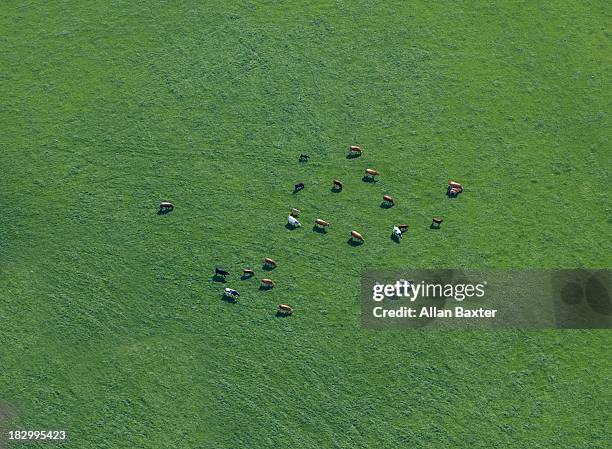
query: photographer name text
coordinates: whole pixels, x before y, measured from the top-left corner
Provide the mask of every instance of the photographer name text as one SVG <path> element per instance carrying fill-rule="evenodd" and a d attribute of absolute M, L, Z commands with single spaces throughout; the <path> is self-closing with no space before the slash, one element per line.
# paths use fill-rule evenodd
<path fill-rule="evenodd" d="M 419 308 L 407 307 L 402 307 L 390 309 L 379 306 L 372 309 L 373 316 L 377 318 L 496 318 L 497 309 L 488 309 L 484 308 L 472 309 L 457 306 L 453 308 L 445 309 L 432 306 L 424 306 Z"/>

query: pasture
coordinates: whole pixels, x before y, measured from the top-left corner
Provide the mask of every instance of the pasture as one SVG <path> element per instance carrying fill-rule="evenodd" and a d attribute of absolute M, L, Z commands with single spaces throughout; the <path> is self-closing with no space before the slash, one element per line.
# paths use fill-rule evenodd
<path fill-rule="evenodd" d="M 365 268 L 439 267 L 492 268 L 603 268 L 611 266 L 610 133 L 610 3 L 602 1 L 480 2 L 319 1 L 311 2 L 25 2 L 9 0 L 1 4 L 0 175 L 0 428 L 66 429 L 75 448 L 525 448 L 605 448 L 610 446 L 609 331 L 375 332 L 360 329 L 359 273 Z M 290 231 L 285 227 L 290 208 L 299 208 L 302 227 Z M 444 195 L 450 178 L 463 183 L 466 190 L 454 199 Z M 399 244 L 390 238 L 391 227 L 399 222 L 411 225 Z M 211 279 L 218 264 L 232 273 L 224 284 Z M 290 304 L 296 312 L 281 319 L 274 314 L 279 303 Z M 366 167 L 381 171 L 377 183 L 361 181 Z M 234 304 L 221 298 L 225 286 L 241 291 Z M 315 217 L 332 222 L 326 233 L 312 231 Z M 356 247 L 347 242 L 353 229 L 363 234 L 366 243 Z M 349 144 L 363 147 L 362 157 L 346 159 Z M 157 215 L 159 201 L 172 201 L 173 212 Z M 274 289 L 259 290 L 262 276 L 274 280 Z M 279 263 L 273 271 L 262 270 L 265 256 Z M 440 230 L 429 229 L 433 216 L 445 217 Z M 258 273 L 252 279 L 239 279 L 246 266 Z M 380 207 L 384 194 L 394 197 L 394 207 Z M 344 182 L 341 192 L 331 191 L 334 178 Z M 301 180 L 306 188 L 293 195 L 293 185 Z"/>

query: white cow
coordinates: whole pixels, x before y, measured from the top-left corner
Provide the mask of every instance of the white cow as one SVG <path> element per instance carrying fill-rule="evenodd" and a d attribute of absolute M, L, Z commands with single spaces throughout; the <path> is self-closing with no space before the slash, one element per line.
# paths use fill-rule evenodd
<path fill-rule="evenodd" d="M 239 292 L 236 290 L 229 288 L 225 288 L 224 291 L 224 295 L 230 297 L 234 298 L 240 296 Z"/>
<path fill-rule="evenodd" d="M 300 227 L 301 225 L 301 224 L 296 218 L 291 215 L 289 215 L 288 218 L 288 223 L 293 227 Z"/>
<path fill-rule="evenodd" d="M 392 232 L 394 237 L 401 239 L 403 236 L 401 231 L 399 227 L 395 226 L 394 225 Z"/>

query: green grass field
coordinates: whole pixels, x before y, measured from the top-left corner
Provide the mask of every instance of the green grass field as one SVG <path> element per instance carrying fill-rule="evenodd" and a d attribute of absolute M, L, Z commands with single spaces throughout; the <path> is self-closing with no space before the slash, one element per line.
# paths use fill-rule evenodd
<path fill-rule="evenodd" d="M 0 427 L 7 429 L 65 429 L 74 448 L 607 448 L 611 447 L 610 338 L 609 331 L 375 332 L 360 328 L 359 275 L 365 267 L 567 268 L 611 266 L 610 134 L 612 5 L 604 1 L 411 2 L 405 1 L 223 2 L 61 1 L 44 3 L 7 0 L 0 5 L 0 193 Z M 252 265 L 260 275 L 262 258 L 273 257 L 280 267 L 268 274 L 278 285 L 268 292 L 258 291 L 258 280 L 239 281 L 241 268 Z M 236 305 L 221 300 L 222 284 L 211 280 L 216 264 L 235 272 L 226 283 L 243 294 Z M 408 222 L 412 229 L 399 245 L 388 239 L 394 222 Z M 284 227 L 290 207 L 301 208 L 303 228 L 291 232 Z M 455 201 L 444 196 L 448 179 L 463 181 L 466 191 Z M 364 233 L 366 244 L 356 248 L 346 244 L 351 228 Z M 360 181 L 366 166 L 383 172 L 378 184 Z M 311 230 L 316 216 L 333 222 L 326 236 Z M 364 157 L 348 161 L 345 149 L 353 143 L 364 147 Z M 155 213 L 160 200 L 171 200 L 177 208 L 167 216 Z M 293 317 L 275 318 L 277 303 L 294 305 Z M 383 192 L 395 196 L 398 206 L 387 210 L 379 207 Z M 446 218 L 439 232 L 428 229 L 433 214 Z M 345 181 L 343 193 L 329 192 L 334 177 Z M 297 196 L 291 193 L 296 180 L 307 184 Z M 310 154 L 310 163 L 298 164 L 299 153 Z M 27 447 L 54 447 L 47 442 Z"/>

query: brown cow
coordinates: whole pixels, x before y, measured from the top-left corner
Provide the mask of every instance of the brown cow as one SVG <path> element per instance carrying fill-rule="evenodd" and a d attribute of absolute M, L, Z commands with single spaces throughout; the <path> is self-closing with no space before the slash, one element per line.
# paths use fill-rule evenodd
<path fill-rule="evenodd" d="M 339 180 L 335 179 L 333 182 L 333 190 L 342 190 L 343 188 L 343 183 Z"/>
<path fill-rule="evenodd" d="M 462 184 L 459 183 L 451 180 L 450 182 L 449 180 L 449 189 L 455 189 L 461 192 L 463 191 L 463 187 Z"/>
<path fill-rule="evenodd" d="M 365 177 L 368 178 L 373 178 L 380 175 L 380 174 L 381 173 L 374 169 L 369 169 L 369 168 L 365 170 Z"/>
<path fill-rule="evenodd" d="M 354 156 L 358 156 L 362 155 L 362 149 L 358 146 L 353 145 L 349 147 L 349 155 Z"/>
<path fill-rule="evenodd" d="M 271 268 L 276 268 L 277 266 L 277 264 L 274 260 L 270 258 L 265 258 L 264 263 L 264 265 Z"/>
<path fill-rule="evenodd" d="M 291 214 L 293 217 L 297 217 L 299 216 L 301 211 L 300 210 L 296 208 L 292 208 L 291 210 Z"/>
<path fill-rule="evenodd" d="M 159 206 L 160 211 L 170 211 L 174 209 L 174 205 L 170 202 L 164 202 L 166 201 L 162 202 L 161 202 Z"/>
<path fill-rule="evenodd" d="M 400 230 L 402 233 L 409 229 L 409 225 L 407 224 L 400 224 L 396 226 L 400 229 Z"/>
<path fill-rule="evenodd" d="M 358 232 L 353 230 L 352 232 L 351 230 L 351 237 L 356 240 L 362 242 L 364 242 L 364 239 L 362 235 Z"/>
<path fill-rule="evenodd" d="M 261 286 L 265 288 L 272 288 L 276 285 L 275 284 L 271 279 L 270 279 L 265 278 L 261 279 Z"/>
<path fill-rule="evenodd" d="M 389 195 L 383 195 L 383 203 L 385 203 L 392 206 L 394 205 L 394 198 Z"/>
<path fill-rule="evenodd" d="M 325 227 L 329 227 L 330 225 L 330 223 L 324 220 L 317 218 L 315 221 L 315 226 Z"/>
<path fill-rule="evenodd" d="M 255 275 L 254 270 L 247 268 L 246 267 L 243 271 L 243 276 L 248 277 L 246 276 L 251 277 Z"/>
<path fill-rule="evenodd" d="M 278 312 L 282 314 L 286 314 L 289 315 L 293 313 L 293 308 L 290 306 L 286 304 L 279 304 L 278 307 Z"/>
<path fill-rule="evenodd" d="M 460 192 L 461 194 L 463 190 L 463 186 L 459 183 L 454 181 L 449 181 L 449 184 L 447 190 L 447 195 L 451 197 L 456 197 Z"/>
<path fill-rule="evenodd" d="M 442 221 L 443 223 L 443 218 L 439 217 L 433 217 L 431 227 L 434 228 L 440 228 Z"/>

